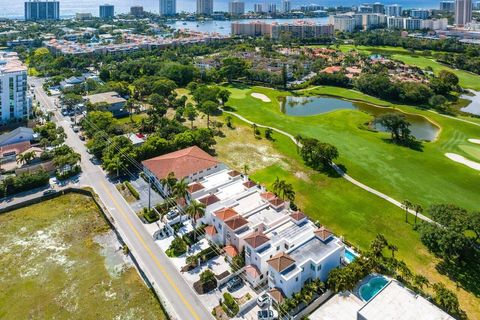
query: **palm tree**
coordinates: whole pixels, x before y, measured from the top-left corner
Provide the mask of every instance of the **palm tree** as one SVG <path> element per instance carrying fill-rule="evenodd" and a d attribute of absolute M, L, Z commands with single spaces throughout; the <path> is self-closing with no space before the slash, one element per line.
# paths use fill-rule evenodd
<path fill-rule="evenodd" d="M 404 200 L 402 203 L 403 208 L 404 206 L 406 216 L 405 217 L 405 222 L 408 223 L 408 215 L 409 209 L 413 208 L 412 207 L 412 203 L 408 200 Z"/>
<path fill-rule="evenodd" d="M 185 202 L 186 204 L 188 192 L 188 183 L 186 179 L 182 179 L 182 180 L 176 182 L 173 186 L 172 190 L 174 195 L 178 198 L 182 198 Z"/>
<path fill-rule="evenodd" d="M 29 151 L 31 152 L 25 152 L 21 154 L 18 155 L 17 162 L 18 164 L 25 163 L 27 164 L 31 162 L 35 157 L 35 152 L 33 151 Z"/>
<path fill-rule="evenodd" d="M 394 255 L 397 250 L 398 252 L 398 247 L 392 244 L 388 244 L 388 248 L 391 252 L 392 254 L 392 258 L 394 258 Z"/>
<path fill-rule="evenodd" d="M 243 165 L 243 172 L 245 176 L 248 175 L 248 172 L 250 169 L 249 165 L 246 163 Z"/>
<path fill-rule="evenodd" d="M 417 220 L 418 214 L 423 212 L 423 209 L 421 205 L 417 204 L 414 209 L 415 209 L 415 225 L 417 224 Z"/>
<path fill-rule="evenodd" d="M 200 218 L 204 216 L 206 206 L 202 203 L 195 200 L 192 200 L 186 209 L 186 213 L 188 214 L 193 221 L 193 224 L 195 228 L 195 226 L 197 221 L 197 217 Z"/>
<path fill-rule="evenodd" d="M 273 188 L 273 192 L 278 196 L 280 196 L 283 191 L 285 183 L 285 181 L 284 180 L 280 180 L 278 176 L 277 176 L 275 181 L 274 182 L 272 186 Z"/>
<path fill-rule="evenodd" d="M 417 275 L 414 276 L 413 280 L 414 284 L 420 288 L 421 289 L 423 289 L 424 286 L 428 287 L 430 286 L 430 282 L 429 281 L 425 276 L 417 274 Z"/>
<path fill-rule="evenodd" d="M 175 177 L 174 173 L 172 172 L 170 172 L 167 176 L 166 178 L 160 180 L 161 184 L 165 187 L 165 186 L 168 187 L 168 191 L 169 193 L 172 192 L 174 186 L 177 182 L 178 181 Z"/>
<path fill-rule="evenodd" d="M 283 187 L 282 198 L 283 200 L 287 199 L 291 202 L 294 202 L 295 198 L 295 192 L 293 188 L 292 184 L 285 183 Z"/>
<path fill-rule="evenodd" d="M 252 125 L 253 129 L 253 132 L 255 137 L 257 136 L 257 132 L 258 128 L 257 124 L 253 123 Z"/>

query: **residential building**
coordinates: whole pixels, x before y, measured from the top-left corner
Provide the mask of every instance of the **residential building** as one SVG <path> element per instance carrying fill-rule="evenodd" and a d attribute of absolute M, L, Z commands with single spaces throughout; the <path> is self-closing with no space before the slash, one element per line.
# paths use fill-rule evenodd
<path fill-rule="evenodd" d="M 355 30 L 356 26 L 356 19 L 351 15 L 337 15 L 333 16 L 330 16 L 330 23 L 333 23 L 334 27 L 335 30 L 345 32 L 352 32 Z"/>
<path fill-rule="evenodd" d="M 300 11 L 304 12 L 308 12 L 319 11 L 324 10 L 324 6 L 314 4 L 311 4 L 307 5 L 303 5 L 300 7 Z"/>
<path fill-rule="evenodd" d="M 231 32 L 232 36 L 256 36 L 271 35 L 271 31 L 272 25 L 265 22 L 256 21 L 256 22 L 243 23 L 237 22 L 231 22 Z"/>
<path fill-rule="evenodd" d="M 442 11 L 451 12 L 455 12 L 455 1 L 440 1 L 440 10 Z"/>
<path fill-rule="evenodd" d="M 143 6 L 132 6 L 130 9 L 130 15 L 131 15 L 137 18 L 140 18 L 144 16 L 144 10 Z"/>
<path fill-rule="evenodd" d="M 1 135 L 0 136 L 0 147 L 3 147 L 31 141 L 35 139 L 36 136 L 31 128 L 21 127 L 20 127 L 8 132 Z"/>
<path fill-rule="evenodd" d="M 377 2 L 372 5 L 372 13 L 383 14 L 385 13 L 385 6 L 381 3 Z"/>
<path fill-rule="evenodd" d="M 27 96 L 27 68 L 20 60 L 15 52 L 0 52 L 0 123 L 4 124 L 17 119 L 28 119 L 31 112 L 31 100 L 29 96 Z"/>
<path fill-rule="evenodd" d="M 428 19 L 428 18 L 430 15 L 430 11 L 426 9 L 412 9 L 410 12 L 410 16 L 411 18 L 420 19 Z"/>
<path fill-rule="evenodd" d="M 426 29 L 438 31 L 441 30 L 447 30 L 448 26 L 448 20 L 447 18 L 444 18 L 440 19 L 432 19 L 422 20 L 422 28 L 420 29 Z"/>
<path fill-rule="evenodd" d="M 176 14 L 176 0 L 159 0 L 159 14 L 162 16 L 171 16 Z"/>
<path fill-rule="evenodd" d="M 362 5 L 358 7 L 357 12 L 362 14 L 367 13 L 373 13 L 373 9 L 371 5 Z"/>
<path fill-rule="evenodd" d="M 154 183 L 161 188 L 164 188 L 160 181 L 165 178 L 172 172 L 178 180 L 185 179 L 189 183 L 197 181 L 206 176 L 226 168 L 226 166 L 210 155 L 198 147 L 194 146 L 189 148 L 184 149 L 168 154 L 146 160 L 142 162 L 145 172 L 154 179 Z"/>
<path fill-rule="evenodd" d="M 386 5 L 385 8 L 385 12 L 386 16 L 391 17 L 397 17 L 402 16 L 403 10 L 402 11 L 402 6 L 397 4 L 394 4 L 390 5 Z"/>
<path fill-rule="evenodd" d="M 59 1 L 53 0 L 52 1 L 48 0 L 41 1 L 37 0 L 30 0 L 24 3 L 25 15 L 25 20 L 29 21 L 48 20 L 56 20 L 60 19 L 60 5 Z"/>
<path fill-rule="evenodd" d="M 480 11 L 480 1 L 475 1 L 477 2 L 473 2 L 473 10 L 475 10 Z"/>
<path fill-rule="evenodd" d="M 212 15 L 213 13 L 213 0 L 197 0 L 196 3 L 196 13 L 199 15 Z"/>
<path fill-rule="evenodd" d="M 78 20 L 91 20 L 92 18 L 92 14 L 90 13 L 76 13 L 75 17 L 77 21 Z"/>
<path fill-rule="evenodd" d="M 289 0 L 282 0 L 282 11 L 283 13 L 287 13 L 291 11 L 291 1 Z"/>
<path fill-rule="evenodd" d="M 231 34 L 234 36 L 267 36 L 273 39 L 279 39 L 282 35 L 287 34 L 294 38 L 304 39 L 309 38 L 332 37 L 334 34 L 334 30 L 333 25 L 320 25 L 304 21 L 298 21 L 294 23 L 283 23 L 285 24 L 275 23 L 270 24 L 263 22 L 251 22 L 247 23 L 233 22 L 231 25 Z"/>
<path fill-rule="evenodd" d="M 99 17 L 102 19 L 110 19 L 114 18 L 115 15 L 114 10 L 114 5 L 106 4 L 99 6 Z"/>
<path fill-rule="evenodd" d="M 254 4 L 254 13 L 255 13 L 259 14 L 264 13 L 264 8 L 263 4 L 256 3 L 258 4 Z"/>
<path fill-rule="evenodd" d="M 423 20 L 421 19 L 416 19 L 408 17 L 410 18 L 404 18 L 404 29 L 409 30 L 419 30 L 423 28 Z"/>
<path fill-rule="evenodd" d="M 396 17 L 392 16 L 387 18 L 387 24 L 389 29 L 397 29 L 401 30 L 405 29 L 405 23 L 404 21 L 405 19 L 401 17 Z"/>
<path fill-rule="evenodd" d="M 372 13 L 368 14 L 356 14 L 353 16 L 355 19 L 355 26 L 356 28 L 360 28 L 360 27 L 364 30 L 368 30 L 372 28 L 376 28 L 387 24 L 386 17 L 384 14 L 375 14 Z"/>
<path fill-rule="evenodd" d="M 245 2 L 236 0 L 229 2 L 229 14 L 235 16 L 240 16 L 244 14 L 245 12 Z"/>
<path fill-rule="evenodd" d="M 278 295 L 291 298 L 293 294 L 299 292 L 306 282 L 312 279 L 319 279 L 325 282 L 331 270 L 341 265 L 345 255 L 345 247 L 341 240 L 337 238 L 329 231 L 323 227 L 314 231 L 309 237 L 304 239 L 293 247 L 277 254 L 267 261 L 268 265 L 268 283 L 271 295 L 278 303 Z"/>
<path fill-rule="evenodd" d="M 129 114 L 128 110 L 124 109 L 127 101 L 116 92 L 108 92 L 84 96 L 84 100 L 94 105 L 99 104 L 103 104 L 107 105 L 107 110 L 113 113 L 113 115 L 118 117 L 120 116 L 124 116 Z"/>
<path fill-rule="evenodd" d="M 25 152 L 31 148 L 31 145 L 29 141 L 23 141 L 25 142 L 21 142 L 7 145 L 3 146 L 0 146 L 0 164 L 8 163 L 11 162 L 15 162 L 17 158 L 17 156 Z"/>
<path fill-rule="evenodd" d="M 460 27 L 464 26 L 472 21 L 472 8 L 473 10 L 472 0 L 456 0 L 455 5 L 455 24 Z"/>

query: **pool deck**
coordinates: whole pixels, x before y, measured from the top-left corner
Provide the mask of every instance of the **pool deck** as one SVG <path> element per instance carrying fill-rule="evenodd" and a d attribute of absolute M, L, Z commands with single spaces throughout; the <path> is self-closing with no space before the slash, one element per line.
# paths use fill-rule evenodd
<path fill-rule="evenodd" d="M 362 308 L 365 303 L 353 294 L 349 292 L 342 294 L 338 294 L 334 296 L 318 309 L 309 316 L 309 319 L 314 320 L 357 320 L 357 313 L 360 308 Z"/>

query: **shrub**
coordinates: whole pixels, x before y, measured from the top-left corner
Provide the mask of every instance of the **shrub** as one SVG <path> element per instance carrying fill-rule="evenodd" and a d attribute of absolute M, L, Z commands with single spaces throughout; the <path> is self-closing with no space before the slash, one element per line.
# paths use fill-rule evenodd
<path fill-rule="evenodd" d="M 160 217 L 159 216 L 153 209 L 149 210 L 146 208 L 144 208 L 143 212 L 143 216 L 148 223 L 152 223 L 158 221 Z"/>
<path fill-rule="evenodd" d="M 180 256 L 186 252 L 187 248 L 187 246 L 183 239 L 179 237 L 176 237 L 172 242 L 166 252 L 167 256 L 172 257 L 176 257 Z"/>
<path fill-rule="evenodd" d="M 206 284 L 212 282 L 216 282 L 215 274 L 210 270 L 208 269 L 206 270 L 200 274 L 200 279 L 203 284 Z"/>
<path fill-rule="evenodd" d="M 237 303 L 231 294 L 227 292 L 223 294 L 224 301 L 222 306 L 223 310 L 227 313 L 227 315 L 234 318 L 239 311 L 239 307 Z"/>
<path fill-rule="evenodd" d="M 132 186 L 130 182 L 127 181 L 126 180 L 125 185 L 128 189 L 134 198 L 138 200 L 140 199 L 140 195 L 138 191 Z"/>
<path fill-rule="evenodd" d="M 10 195 L 29 190 L 39 187 L 47 185 L 49 182 L 49 174 L 45 171 L 41 170 L 33 173 L 29 173 L 25 172 L 15 177 L 7 177 L 4 181 L 0 182 L 0 190 L 3 190 L 5 196 Z"/>

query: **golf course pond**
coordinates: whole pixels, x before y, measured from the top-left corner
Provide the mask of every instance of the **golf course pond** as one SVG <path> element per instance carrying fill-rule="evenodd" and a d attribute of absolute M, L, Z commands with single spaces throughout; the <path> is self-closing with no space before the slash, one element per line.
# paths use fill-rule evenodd
<path fill-rule="evenodd" d="M 405 115 L 406 119 L 411 125 L 410 127 L 411 133 L 416 139 L 430 141 L 435 140 L 440 130 L 441 129 L 424 117 L 419 115 L 403 113 L 396 109 L 377 106 L 370 104 L 358 102 L 353 102 L 346 100 L 328 97 L 302 97 L 286 96 L 281 102 L 281 111 L 287 115 L 294 116 L 312 116 L 339 110 L 356 110 L 368 113 L 373 116 L 389 113 L 401 113 Z M 387 130 L 379 124 L 371 124 L 376 130 L 384 132 Z"/>

